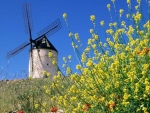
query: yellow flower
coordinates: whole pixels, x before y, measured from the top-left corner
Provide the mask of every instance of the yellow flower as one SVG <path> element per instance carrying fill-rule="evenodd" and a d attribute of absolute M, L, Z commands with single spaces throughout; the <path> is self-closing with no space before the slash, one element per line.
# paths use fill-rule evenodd
<path fill-rule="evenodd" d="M 39 106 L 39 104 L 35 104 L 34 107 L 37 109 Z"/>
<path fill-rule="evenodd" d="M 125 26 L 125 21 L 122 21 L 121 24 L 123 26 Z"/>
<path fill-rule="evenodd" d="M 65 12 L 63 15 L 64 20 L 65 19 L 67 18 L 67 14 Z"/>
<path fill-rule="evenodd" d="M 47 77 L 51 76 L 50 75 L 49 71 L 47 74 Z"/>
<path fill-rule="evenodd" d="M 96 44 L 93 44 L 92 47 L 94 49 L 96 49 Z"/>
<path fill-rule="evenodd" d="M 72 42 L 72 47 L 75 48 L 75 44 L 76 43 Z"/>
<path fill-rule="evenodd" d="M 101 21 L 100 24 L 102 26 L 104 26 L 104 21 Z"/>
<path fill-rule="evenodd" d="M 69 61 L 72 57 L 70 54 L 68 57 Z"/>
<path fill-rule="evenodd" d="M 141 0 L 137 0 L 137 1 L 140 5 Z"/>
<path fill-rule="evenodd" d="M 122 9 L 119 10 L 120 14 L 121 14 L 125 11 Z"/>
<path fill-rule="evenodd" d="M 114 21 L 113 26 L 116 27 L 117 25 L 116 21 L 115 23 Z"/>
<path fill-rule="evenodd" d="M 92 43 L 92 39 L 89 38 L 88 40 L 88 44 L 91 45 Z"/>
<path fill-rule="evenodd" d="M 135 9 L 138 10 L 139 6 L 135 6 Z"/>
<path fill-rule="evenodd" d="M 107 4 L 108 11 L 109 9 L 110 11 L 110 6 L 111 8 L 110 4 Z"/>
<path fill-rule="evenodd" d="M 53 59 L 52 62 L 53 65 L 57 65 L 56 59 Z"/>
<path fill-rule="evenodd" d="M 91 15 L 90 18 L 91 21 L 94 21 L 95 19 L 95 15 Z"/>
<path fill-rule="evenodd" d="M 79 69 L 77 70 L 81 69 L 81 65 L 76 65 L 76 69 Z"/>
<path fill-rule="evenodd" d="M 146 86 L 145 88 L 145 92 L 148 94 L 150 94 L 150 86 Z"/>
<path fill-rule="evenodd" d="M 126 14 L 126 18 L 129 18 L 130 16 L 130 14 Z"/>
<path fill-rule="evenodd" d="M 53 53 L 51 52 L 49 52 L 48 55 L 51 59 L 53 57 Z"/>
<path fill-rule="evenodd" d="M 114 3 L 116 1 L 114 0 L 110 0 Z"/>
<path fill-rule="evenodd" d="M 92 67 L 93 63 L 92 59 L 88 59 L 88 63 L 87 61 L 86 66 L 90 67 L 91 65 Z"/>
<path fill-rule="evenodd" d="M 45 109 L 47 104 L 45 103 L 44 103 L 42 105 Z"/>
<path fill-rule="evenodd" d="M 71 72 L 71 68 L 69 66 L 66 70 L 66 74 L 70 74 Z"/>
<path fill-rule="evenodd" d="M 95 35 L 94 38 L 96 40 L 98 40 L 98 35 Z"/>
<path fill-rule="evenodd" d="M 90 33 L 93 33 L 95 31 L 92 29 L 90 29 Z"/>
<path fill-rule="evenodd" d="M 71 31 L 69 34 L 69 37 L 72 37 L 73 35 Z"/>
<path fill-rule="evenodd" d="M 130 4 L 131 2 L 131 0 L 127 0 L 127 3 Z"/>
<path fill-rule="evenodd" d="M 79 40 L 79 34 L 77 33 L 74 34 L 76 40 Z"/>
<path fill-rule="evenodd" d="M 125 93 L 123 97 L 124 100 L 126 100 L 132 95 Z"/>
<path fill-rule="evenodd" d="M 144 106 L 142 109 L 144 112 L 145 113 L 147 110 L 146 106 L 145 108 Z"/>
<path fill-rule="evenodd" d="M 45 93 L 49 94 L 50 92 L 50 90 L 48 89 L 46 89 Z"/>
<path fill-rule="evenodd" d="M 44 69 L 42 72 L 42 75 L 46 75 L 47 73 Z"/>
<path fill-rule="evenodd" d="M 63 61 L 66 63 L 67 62 L 66 57 L 63 57 Z"/>
<path fill-rule="evenodd" d="M 34 78 L 30 75 L 29 78 L 30 79 Z"/>

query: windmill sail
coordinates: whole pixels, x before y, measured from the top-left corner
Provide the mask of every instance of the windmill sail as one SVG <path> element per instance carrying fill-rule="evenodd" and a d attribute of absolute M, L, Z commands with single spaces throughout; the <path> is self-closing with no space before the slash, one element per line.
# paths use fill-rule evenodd
<path fill-rule="evenodd" d="M 39 37 L 43 35 L 49 36 L 53 34 L 62 28 L 61 23 L 59 18 L 52 23 L 37 33 Z"/>
<path fill-rule="evenodd" d="M 29 45 L 30 45 L 29 41 L 28 43 L 26 42 L 24 43 L 12 50 L 8 52 L 7 53 L 6 59 L 7 58 L 8 59 L 19 53 L 23 50 Z"/>
<path fill-rule="evenodd" d="M 32 30 L 33 32 L 33 24 L 31 12 L 30 4 L 28 3 L 27 3 L 22 6 L 23 12 L 24 21 L 25 27 L 25 32 L 27 33 L 31 33 Z"/>

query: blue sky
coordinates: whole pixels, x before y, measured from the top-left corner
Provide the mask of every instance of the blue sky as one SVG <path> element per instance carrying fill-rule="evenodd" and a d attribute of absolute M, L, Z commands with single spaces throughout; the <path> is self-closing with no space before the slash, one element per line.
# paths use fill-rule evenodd
<path fill-rule="evenodd" d="M 20 53 L 16 55 L 10 59 L 6 60 L 6 56 L 7 52 L 13 49 L 23 43 L 28 41 L 29 35 L 25 33 L 24 18 L 23 19 L 22 5 L 28 2 L 30 3 L 32 15 L 33 26 L 34 30 L 32 33 L 33 39 L 37 38 L 37 32 L 38 32 L 54 21 L 59 17 L 63 28 L 48 38 L 59 52 L 58 60 L 60 69 L 63 63 L 62 57 L 72 55 L 72 68 L 75 69 L 75 64 L 78 64 L 74 54 L 73 48 L 71 46 L 71 41 L 68 35 L 68 31 L 64 20 L 62 17 L 63 13 L 67 13 L 70 30 L 74 33 L 79 33 L 80 38 L 82 43 L 83 43 L 83 47 L 86 47 L 88 38 L 92 36 L 89 32 L 89 29 L 94 28 L 90 20 L 90 15 L 95 15 L 96 19 L 97 29 L 102 41 L 105 41 L 104 33 L 101 28 L 99 24 L 100 20 L 104 20 L 107 27 L 110 20 L 109 12 L 106 7 L 108 3 L 112 5 L 111 0 L 0 0 L 0 46 L 1 44 L 0 51 L 1 51 L 0 58 L 0 79 L 6 79 L 21 78 L 25 75 L 23 73 L 24 71 L 28 73 L 29 48 L 28 47 Z M 120 9 L 124 9 L 126 14 L 127 10 L 127 5 L 126 0 L 116 0 L 116 5 L 117 11 Z M 146 0 L 142 0 L 143 10 L 146 15 L 147 13 Z M 116 19 L 113 9 L 112 10 L 113 21 L 117 20 Z M 132 6 L 137 5 L 136 0 L 132 0 Z M 122 19 L 125 19 L 125 15 L 124 15 Z"/>

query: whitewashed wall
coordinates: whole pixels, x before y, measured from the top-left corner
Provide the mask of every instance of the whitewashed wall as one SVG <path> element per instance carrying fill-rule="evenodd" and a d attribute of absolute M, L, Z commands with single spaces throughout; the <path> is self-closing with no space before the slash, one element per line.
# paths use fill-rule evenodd
<path fill-rule="evenodd" d="M 34 78 L 44 78 L 43 74 L 42 76 L 42 71 L 45 70 L 46 72 L 50 72 L 51 76 L 53 76 L 57 74 L 58 70 L 57 66 L 53 65 L 52 62 L 51 58 L 48 56 L 48 53 L 51 51 L 53 54 L 57 62 L 58 62 L 58 53 L 56 51 L 48 49 L 33 49 L 32 51 L 33 67 L 33 71 L 31 71 L 32 66 L 31 53 L 30 51 L 29 66 L 29 76 L 32 76 Z"/>

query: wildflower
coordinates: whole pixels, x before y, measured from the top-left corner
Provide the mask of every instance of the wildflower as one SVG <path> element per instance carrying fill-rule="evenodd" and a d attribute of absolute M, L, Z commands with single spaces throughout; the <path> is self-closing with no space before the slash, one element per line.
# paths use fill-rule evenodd
<path fill-rule="evenodd" d="M 108 110 L 109 110 L 113 109 L 116 105 L 117 104 L 113 101 L 111 101 L 107 104 Z"/>
<path fill-rule="evenodd" d="M 47 74 L 47 73 L 44 69 L 42 72 L 42 75 L 46 76 Z"/>
<path fill-rule="evenodd" d="M 50 58 L 54 55 L 53 54 L 52 52 L 49 52 L 48 55 Z"/>
<path fill-rule="evenodd" d="M 127 0 L 127 4 L 130 4 L 131 2 L 131 0 Z"/>
<path fill-rule="evenodd" d="M 50 90 L 48 89 L 46 89 L 45 93 L 48 94 L 50 93 Z"/>
<path fill-rule="evenodd" d="M 39 106 L 39 104 L 35 104 L 34 107 L 37 109 Z"/>
<path fill-rule="evenodd" d="M 93 65 L 92 59 L 88 59 L 88 63 L 87 61 L 86 66 L 90 67 L 91 66 Z"/>
<path fill-rule="evenodd" d="M 114 3 L 116 1 L 114 0 L 110 0 Z"/>
<path fill-rule="evenodd" d="M 125 11 L 122 9 L 119 10 L 120 14 L 121 14 Z"/>
<path fill-rule="evenodd" d="M 70 54 L 68 57 L 69 61 L 72 57 Z"/>
<path fill-rule="evenodd" d="M 77 64 L 79 65 L 76 65 L 76 69 L 80 70 L 81 69 L 81 65 Z"/>
<path fill-rule="evenodd" d="M 91 21 L 94 21 L 95 19 L 95 15 L 91 15 L 90 18 Z"/>
<path fill-rule="evenodd" d="M 69 37 L 72 37 L 73 35 L 71 31 L 69 34 Z"/>
<path fill-rule="evenodd" d="M 125 93 L 123 97 L 124 100 L 126 100 L 132 95 Z"/>
<path fill-rule="evenodd" d="M 90 29 L 90 33 L 93 33 L 95 31 L 92 29 Z"/>
<path fill-rule="evenodd" d="M 121 24 L 123 26 L 125 26 L 125 21 L 122 21 Z"/>
<path fill-rule="evenodd" d="M 56 107 L 52 107 L 50 110 L 50 112 L 57 112 L 58 110 L 58 108 Z"/>
<path fill-rule="evenodd" d="M 141 0 L 137 0 L 137 1 L 140 5 Z"/>
<path fill-rule="evenodd" d="M 16 113 L 25 113 L 21 110 L 20 110 Z"/>
<path fill-rule="evenodd" d="M 94 38 L 96 40 L 98 40 L 98 35 L 95 35 Z"/>
<path fill-rule="evenodd" d="M 76 43 L 72 42 L 72 47 L 75 48 L 75 44 Z"/>
<path fill-rule="evenodd" d="M 31 75 L 29 75 L 29 79 L 32 79 L 34 77 Z"/>
<path fill-rule="evenodd" d="M 102 26 L 104 26 L 104 21 L 101 21 L 100 24 Z"/>
<path fill-rule="evenodd" d="M 66 57 L 63 57 L 63 61 L 66 63 L 67 62 Z"/>
<path fill-rule="evenodd" d="M 147 108 L 146 107 L 142 107 L 142 110 L 145 112 L 143 113 L 147 112 Z"/>
<path fill-rule="evenodd" d="M 116 27 L 117 25 L 116 21 L 115 23 L 114 21 L 113 26 Z"/>
<path fill-rule="evenodd" d="M 130 14 L 126 14 L 126 18 L 129 18 L 130 16 Z"/>
<path fill-rule="evenodd" d="M 48 77 L 51 75 L 48 71 L 47 76 Z"/>
<path fill-rule="evenodd" d="M 56 59 L 53 59 L 52 62 L 53 65 L 57 65 Z"/>
<path fill-rule="evenodd" d="M 63 15 L 64 20 L 65 19 L 67 18 L 67 14 L 65 12 Z"/>
<path fill-rule="evenodd" d="M 66 70 L 66 73 L 69 74 L 71 73 L 71 68 L 69 66 Z"/>
<path fill-rule="evenodd" d="M 90 107 L 91 109 L 91 104 L 87 103 L 83 105 L 83 111 L 87 111 Z"/>
<path fill-rule="evenodd" d="M 144 48 L 145 55 L 146 54 L 148 54 L 149 50 L 148 48 Z"/>
<path fill-rule="evenodd" d="M 107 4 L 107 7 L 110 12 L 110 4 Z"/>
<path fill-rule="evenodd" d="M 139 6 L 135 6 L 135 9 L 138 10 Z"/>
<path fill-rule="evenodd" d="M 141 54 L 141 51 L 138 51 L 137 54 Z"/>

